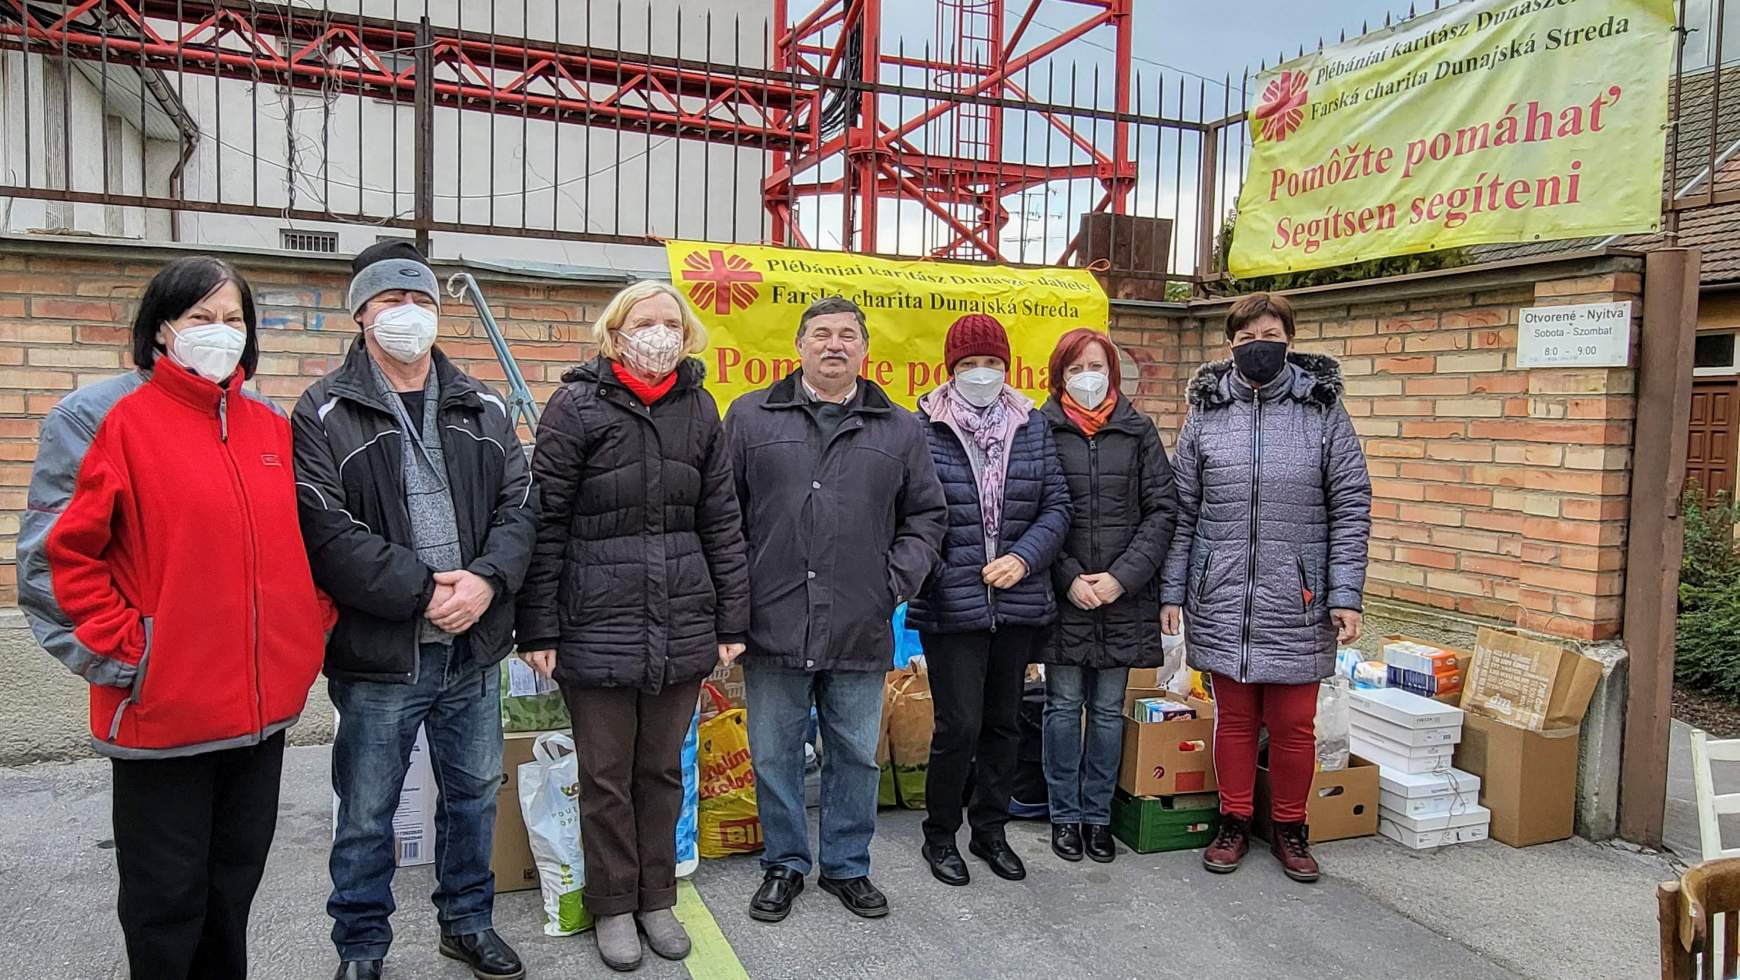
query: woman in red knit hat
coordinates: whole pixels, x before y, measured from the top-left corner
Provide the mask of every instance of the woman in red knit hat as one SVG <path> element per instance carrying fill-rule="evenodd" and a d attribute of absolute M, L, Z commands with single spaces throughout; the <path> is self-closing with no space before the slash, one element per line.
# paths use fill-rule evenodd
<path fill-rule="evenodd" d="M 1006 841 L 1005 830 L 1019 738 L 1018 715 L 1026 666 L 1039 655 L 1044 629 L 1057 614 L 1048 571 L 1069 529 L 1069 495 L 1049 426 L 1030 399 L 1006 383 L 1011 351 L 1003 325 L 986 314 L 961 316 L 947 331 L 944 361 L 951 380 L 919 399 L 921 415 L 948 506 L 948 523 L 939 564 L 909 608 L 908 623 L 920 632 L 932 685 L 935 725 L 926 790 L 928 807 L 923 854 L 935 877 L 949 885 L 966 885 L 970 877 L 955 840 L 966 808 L 971 830 L 969 849 L 1005 880 L 1024 879 L 1025 866 Z M 971 800 L 965 799 L 965 786 L 976 769 Z"/>

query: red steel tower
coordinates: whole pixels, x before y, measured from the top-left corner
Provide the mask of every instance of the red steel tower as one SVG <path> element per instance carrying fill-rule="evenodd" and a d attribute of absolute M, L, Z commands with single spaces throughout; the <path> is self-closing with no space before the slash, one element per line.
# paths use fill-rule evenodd
<path fill-rule="evenodd" d="M 1044 0 L 936 0 L 935 35 L 922 46 L 885 28 L 883 0 L 809 0 L 773 0 L 775 32 L 772 69 L 789 75 L 797 88 L 826 91 L 829 97 L 800 105 L 786 123 L 797 139 L 793 153 L 777 152 L 764 188 L 774 242 L 827 248 L 806 232 L 798 208 L 839 208 L 840 247 L 853 251 L 912 253 L 911 243 L 891 243 L 881 234 L 892 209 L 921 209 L 929 226 L 941 231 L 922 248 L 931 256 L 1008 261 L 1002 232 L 1010 220 L 1009 198 L 1060 181 L 1092 181 L 1097 189 L 1085 210 L 1124 213 L 1136 180 L 1129 125 L 1131 90 L 1131 11 L 1134 0 L 1071 0 L 1058 10 L 1078 12 L 1068 25 L 1035 24 Z M 1050 102 L 1050 91 L 1030 92 L 1027 80 L 1060 77 L 1047 60 L 1059 61 L 1087 36 L 1104 28 L 1113 36 L 1112 106 L 1116 121 L 1078 119 L 1069 106 Z M 1030 160 L 1028 126 L 1067 148 L 1058 162 Z M 1010 147 L 1009 115 L 1022 115 L 1022 146 Z"/>

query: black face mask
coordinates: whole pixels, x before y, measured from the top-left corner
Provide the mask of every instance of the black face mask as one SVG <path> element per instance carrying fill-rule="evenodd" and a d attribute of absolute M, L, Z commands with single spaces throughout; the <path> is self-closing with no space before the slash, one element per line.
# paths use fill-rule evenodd
<path fill-rule="evenodd" d="M 1247 380 L 1260 387 L 1272 381 L 1281 373 L 1287 362 L 1288 346 L 1286 342 L 1253 340 L 1233 348 L 1232 357 L 1239 373 Z"/>

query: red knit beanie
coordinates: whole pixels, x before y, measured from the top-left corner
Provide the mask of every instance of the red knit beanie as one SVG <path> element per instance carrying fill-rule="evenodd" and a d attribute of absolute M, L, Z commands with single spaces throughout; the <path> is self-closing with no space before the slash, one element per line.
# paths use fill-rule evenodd
<path fill-rule="evenodd" d="M 1009 366 L 1012 360 L 1008 338 L 1004 327 L 998 320 L 988 314 L 968 314 L 957 319 L 950 327 L 946 335 L 944 356 L 945 366 L 952 377 L 956 363 L 963 359 L 976 356 L 994 356 Z"/>

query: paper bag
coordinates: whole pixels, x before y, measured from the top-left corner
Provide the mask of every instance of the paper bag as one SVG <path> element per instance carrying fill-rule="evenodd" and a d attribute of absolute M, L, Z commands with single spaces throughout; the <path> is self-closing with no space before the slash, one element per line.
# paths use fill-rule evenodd
<path fill-rule="evenodd" d="M 889 714 L 889 748 L 896 789 L 901 805 L 909 809 L 923 809 L 925 805 L 925 786 L 928 773 L 931 741 L 934 731 L 934 717 L 928 674 L 921 664 L 914 663 L 889 685 L 892 693 Z"/>
<path fill-rule="evenodd" d="M 1461 705 L 1464 710 L 1533 732 L 1579 727 L 1601 676 L 1600 663 L 1575 653 L 1556 643 L 1529 638 L 1485 627 L 1478 632 L 1476 647 L 1467 675 Z"/>
<path fill-rule="evenodd" d="M 875 757 L 880 771 L 878 802 L 879 807 L 892 807 L 899 804 L 890 751 L 889 730 L 896 683 L 907 673 L 899 669 L 888 671 L 885 681 L 881 722 Z"/>

